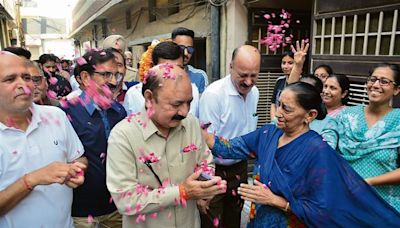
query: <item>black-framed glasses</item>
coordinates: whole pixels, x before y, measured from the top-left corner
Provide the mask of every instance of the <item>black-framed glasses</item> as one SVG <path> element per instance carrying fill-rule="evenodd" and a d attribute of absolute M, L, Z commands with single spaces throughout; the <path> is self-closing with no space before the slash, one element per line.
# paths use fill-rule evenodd
<path fill-rule="evenodd" d="M 43 81 L 44 77 L 40 75 L 38 76 L 33 75 L 32 77 L 31 75 L 31 79 L 33 83 L 37 85 L 38 84 L 39 84 Z"/>
<path fill-rule="evenodd" d="M 195 52 L 195 48 L 191 46 L 179 45 L 178 46 L 182 49 L 180 50 L 185 51 L 185 48 L 187 50 L 189 54 L 193 54 Z"/>
<path fill-rule="evenodd" d="M 379 81 L 379 84 L 382 86 L 389 86 L 390 84 L 391 83 L 396 86 L 397 84 L 393 81 L 389 79 L 385 78 L 379 78 L 375 76 L 370 76 L 367 80 L 367 82 L 373 84 L 377 81 Z"/>
<path fill-rule="evenodd" d="M 123 74 L 118 72 L 114 74 L 115 73 L 109 72 L 100 72 L 96 71 L 93 73 L 96 73 L 102 76 L 104 79 L 109 80 L 113 77 L 115 77 L 117 82 L 120 82 L 123 78 Z"/>

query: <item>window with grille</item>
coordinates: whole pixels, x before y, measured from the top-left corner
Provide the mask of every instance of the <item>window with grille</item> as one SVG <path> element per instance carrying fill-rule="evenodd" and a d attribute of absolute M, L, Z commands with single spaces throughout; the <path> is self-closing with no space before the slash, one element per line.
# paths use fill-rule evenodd
<path fill-rule="evenodd" d="M 277 79 L 283 75 L 280 73 L 260 73 L 259 76 L 258 80 L 256 85 L 259 90 L 259 101 L 257 106 L 258 122 L 258 127 L 270 122 L 270 111 L 271 99 L 273 94 L 273 90 Z"/>
<path fill-rule="evenodd" d="M 348 15 L 344 14 L 341 16 L 316 16 L 314 23 L 314 36 L 313 54 L 320 55 L 353 55 L 391 56 L 400 55 L 400 24 L 398 21 L 398 9 L 391 8 L 375 12 L 368 12 L 362 11 Z"/>

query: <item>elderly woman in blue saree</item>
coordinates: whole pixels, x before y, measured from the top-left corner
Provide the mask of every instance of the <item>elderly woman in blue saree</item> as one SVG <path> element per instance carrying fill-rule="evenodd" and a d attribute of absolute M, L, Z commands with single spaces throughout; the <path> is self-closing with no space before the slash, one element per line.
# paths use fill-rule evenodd
<path fill-rule="evenodd" d="M 320 95 L 313 86 L 303 82 L 297 82 L 286 87 L 280 96 L 278 109 L 276 113 L 277 119 L 276 126 L 269 124 L 246 135 L 229 140 L 205 133 L 207 143 L 216 157 L 240 159 L 247 159 L 251 154 L 255 154 L 259 167 L 260 181 L 254 181 L 254 185 L 243 184 L 237 189 L 243 199 L 256 203 L 256 215 L 249 223 L 247 227 L 397 227 L 400 223 L 400 214 L 380 197 L 348 164 L 343 158 L 339 155 L 315 132 L 309 129 L 309 124 L 314 118 L 323 119 L 326 115 L 322 108 Z"/>

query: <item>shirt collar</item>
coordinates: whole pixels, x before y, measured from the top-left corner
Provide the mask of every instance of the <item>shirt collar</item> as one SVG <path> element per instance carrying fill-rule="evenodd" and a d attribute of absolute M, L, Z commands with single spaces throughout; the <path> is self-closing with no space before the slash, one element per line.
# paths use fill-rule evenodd
<path fill-rule="evenodd" d="M 145 109 L 144 107 L 141 111 L 140 116 L 139 118 L 142 124 L 146 124 L 145 125 L 142 129 L 143 129 L 142 132 L 144 140 L 146 141 L 154 134 L 156 134 L 160 136 L 160 138 L 162 134 L 161 133 L 156 126 L 152 120 L 147 117 L 147 114 Z M 183 120 L 182 120 L 180 125 L 175 128 L 171 129 L 171 130 L 168 137 L 170 137 L 177 132 L 186 128 L 186 123 L 185 119 Z"/>
<path fill-rule="evenodd" d="M 79 97 L 82 99 L 86 105 L 84 105 L 85 110 L 89 113 L 90 116 L 92 116 L 95 111 L 96 110 L 101 111 L 101 108 L 96 104 L 92 98 L 88 97 L 87 96 L 85 91 L 82 91 L 82 92 Z M 112 101 L 111 106 L 110 108 L 116 111 L 116 112 L 120 112 L 121 110 L 121 108 L 117 105 L 115 101 Z M 88 102 L 87 103 L 84 101 L 88 100 Z"/>
<path fill-rule="evenodd" d="M 32 105 L 30 109 L 31 115 L 32 113 L 31 121 L 26 131 L 27 133 L 30 132 L 38 126 L 42 121 L 42 120 L 39 108 L 37 107 L 39 106 L 34 103 L 32 103 Z M 8 129 L 15 129 L 15 128 L 11 126 L 12 127 L 7 127 L 5 124 L 1 123 L 0 124 L 0 130 L 3 130 L 1 131 Z"/>
<path fill-rule="evenodd" d="M 228 94 L 234 96 L 241 96 L 234 85 L 232 81 L 231 75 L 230 74 L 227 76 L 226 77 L 227 82 L 228 80 L 227 84 L 228 84 L 226 88 L 227 88 Z"/>

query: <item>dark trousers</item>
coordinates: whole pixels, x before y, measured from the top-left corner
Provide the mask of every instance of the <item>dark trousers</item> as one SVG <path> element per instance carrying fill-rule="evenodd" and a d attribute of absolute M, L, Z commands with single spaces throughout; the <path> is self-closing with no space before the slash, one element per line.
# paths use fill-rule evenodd
<path fill-rule="evenodd" d="M 219 218 L 219 223 L 218 227 L 229 228 L 240 228 L 241 212 L 243 205 L 243 201 L 237 193 L 237 189 L 240 185 L 240 183 L 247 183 L 247 161 L 241 161 L 241 162 L 228 166 L 216 165 L 216 176 L 220 176 L 222 179 L 227 180 L 227 190 L 225 194 L 217 195 L 211 200 L 209 213 L 205 214 L 201 214 L 201 228 L 213 228 L 215 227 L 213 223 L 214 218 Z"/>

